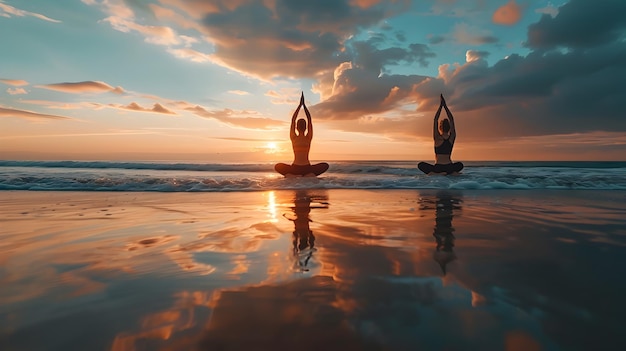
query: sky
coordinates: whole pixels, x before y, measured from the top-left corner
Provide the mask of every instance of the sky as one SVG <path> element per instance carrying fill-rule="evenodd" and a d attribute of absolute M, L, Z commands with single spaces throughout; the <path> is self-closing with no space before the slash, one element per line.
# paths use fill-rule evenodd
<path fill-rule="evenodd" d="M 291 117 L 303 92 L 313 118 L 314 134 L 310 157 L 312 161 L 351 160 L 433 160 L 433 118 L 442 93 L 453 113 L 457 134 L 452 160 L 626 160 L 626 15 L 626 1 L 620 0 L 420 0 L 28 0 L 0 0 L 0 160 L 158 160 L 220 162 L 290 162 L 293 158 L 288 134 Z"/>

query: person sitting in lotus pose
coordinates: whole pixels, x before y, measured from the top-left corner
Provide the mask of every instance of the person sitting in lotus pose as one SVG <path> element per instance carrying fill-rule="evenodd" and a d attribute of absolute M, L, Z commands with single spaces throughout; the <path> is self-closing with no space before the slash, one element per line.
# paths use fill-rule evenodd
<path fill-rule="evenodd" d="M 310 113 L 304 102 L 304 95 L 302 93 L 299 105 L 295 111 L 292 117 L 290 129 L 290 137 L 292 144 L 294 155 L 294 160 L 292 164 L 288 165 L 284 163 L 277 163 L 274 168 L 277 172 L 287 177 L 302 176 L 314 177 L 324 173 L 329 167 L 329 163 L 320 163 L 312 165 L 309 160 L 309 153 L 313 136 L 313 127 Z M 301 107 L 303 107 L 307 118 L 306 121 L 303 119 L 296 120 Z"/>
<path fill-rule="evenodd" d="M 426 174 L 457 174 L 463 169 L 464 165 L 460 162 L 452 162 L 451 157 L 452 150 L 456 139 L 456 131 L 453 116 L 447 105 L 443 95 L 440 95 L 440 105 L 435 115 L 433 129 L 433 133 L 435 156 L 435 165 L 424 162 L 418 163 L 418 168 Z M 439 121 L 442 108 L 444 108 L 448 118 Z"/>

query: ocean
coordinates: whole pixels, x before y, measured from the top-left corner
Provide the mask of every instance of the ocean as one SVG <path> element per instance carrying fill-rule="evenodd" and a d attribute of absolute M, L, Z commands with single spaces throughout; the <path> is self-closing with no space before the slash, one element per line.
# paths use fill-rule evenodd
<path fill-rule="evenodd" d="M 0 190 L 95 191 L 203 192 L 254 191 L 301 189 L 456 189 L 462 190 L 517 189 L 608 190 L 626 190 L 626 162 L 616 161 L 542 161 L 520 162 L 498 161 L 477 161 L 465 162 L 465 168 L 459 176 L 428 176 L 417 170 L 416 161 L 331 161 L 329 171 L 317 178 L 305 179 L 285 179 L 274 171 L 271 163 L 224 164 L 206 163 L 71 161 L 0 161 Z"/>

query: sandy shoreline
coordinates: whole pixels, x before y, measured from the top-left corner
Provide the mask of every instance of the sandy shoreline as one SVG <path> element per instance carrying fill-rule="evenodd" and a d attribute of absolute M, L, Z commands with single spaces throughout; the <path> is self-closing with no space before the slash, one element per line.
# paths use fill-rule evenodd
<path fill-rule="evenodd" d="M 348 349 L 404 348 L 420 344 L 438 348 L 462 345 L 502 349 L 511 342 L 544 349 L 576 349 L 606 340 L 621 346 L 621 297 L 626 290 L 619 277 L 626 273 L 626 219 L 624 205 L 626 191 L 453 191 L 422 190 L 283 190 L 266 192 L 192 193 L 36 192 L 5 191 L 0 198 L 0 284 L 0 349 L 18 350 L 71 348 L 117 350 L 169 349 L 180 350 L 217 346 L 233 350 L 256 345 L 260 350 L 281 347 Z M 339 339 L 346 343 L 329 346 Z"/>

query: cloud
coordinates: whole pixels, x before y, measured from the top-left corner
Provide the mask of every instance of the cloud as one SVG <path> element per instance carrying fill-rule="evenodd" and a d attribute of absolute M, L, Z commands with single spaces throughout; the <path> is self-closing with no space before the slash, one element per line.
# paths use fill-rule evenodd
<path fill-rule="evenodd" d="M 299 103 L 300 95 L 303 92 L 297 88 L 282 88 L 278 91 L 274 90 L 268 90 L 264 95 L 270 97 L 271 104 L 281 105 L 279 104 L 296 105 Z"/>
<path fill-rule="evenodd" d="M 429 77 L 416 75 L 405 75 L 385 74 L 385 66 L 402 62 L 416 63 L 425 67 L 428 63 L 426 59 L 434 56 L 427 46 L 420 44 L 412 44 L 405 48 L 394 48 L 378 49 L 370 42 L 358 42 L 353 45 L 355 59 L 351 62 L 345 62 L 337 66 L 332 76 L 320 82 L 314 86 L 314 91 L 322 95 L 322 102 L 310 109 L 323 119 L 358 119 L 365 115 L 382 113 L 400 108 L 412 94 L 414 87 L 426 81 Z"/>
<path fill-rule="evenodd" d="M 484 59 L 488 56 L 489 56 L 489 52 L 484 51 L 468 50 L 467 49 L 466 56 L 466 62 L 471 62 Z"/>
<path fill-rule="evenodd" d="M 453 42 L 457 44 L 478 46 L 488 44 L 497 44 L 500 40 L 489 31 L 463 22 L 457 24 L 452 28 L 452 32 L 444 35 L 440 34 L 429 34 L 427 37 L 429 44 L 436 45 L 445 42 Z"/>
<path fill-rule="evenodd" d="M 205 118 L 210 118 L 232 126 L 241 127 L 251 129 L 275 129 L 278 127 L 283 127 L 285 122 L 268 118 L 256 117 L 256 113 L 247 111 L 240 111 L 238 112 L 228 109 L 213 111 L 208 111 L 199 105 L 194 107 L 190 107 L 186 109 L 198 116 Z"/>
<path fill-rule="evenodd" d="M 8 85 L 17 86 L 24 86 L 29 84 L 27 81 L 23 80 L 5 79 L 0 79 L 0 83 L 1 82 Z"/>
<path fill-rule="evenodd" d="M 350 3 L 351 5 L 360 7 L 361 8 L 366 9 L 374 6 L 381 2 L 381 0 L 352 0 Z"/>
<path fill-rule="evenodd" d="M 207 54 L 198 51 L 190 48 L 182 48 L 178 49 L 170 48 L 167 50 L 177 58 L 187 59 L 191 61 L 200 63 L 205 62 L 209 62 L 213 60 L 211 56 Z"/>
<path fill-rule="evenodd" d="M 271 139 L 251 138 L 231 137 L 213 137 L 212 139 L 224 140 L 233 141 L 237 141 L 256 142 L 271 142 L 275 141 L 275 139 Z"/>
<path fill-rule="evenodd" d="M 155 132 L 143 130 L 117 130 L 119 131 L 105 132 L 83 133 L 75 133 L 53 134 L 42 134 L 20 135 L 16 135 L 0 136 L 0 139 L 12 139 L 35 138 L 39 138 L 78 137 L 105 136 L 137 135 L 145 135 L 156 134 Z"/>
<path fill-rule="evenodd" d="M 535 10 L 536 13 L 546 14 L 549 15 L 554 18 L 555 17 L 559 14 L 558 8 L 557 8 L 551 5 L 541 8 Z"/>
<path fill-rule="evenodd" d="M 39 113 L 25 110 L 20 110 L 0 107 L 0 117 L 9 117 L 29 119 L 44 120 L 68 120 L 73 118 L 63 116 L 44 114 Z"/>
<path fill-rule="evenodd" d="M 430 35 L 428 39 L 429 44 L 435 45 L 444 42 L 446 39 L 446 37 L 441 35 Z"/>
<path fill-rule="evenodd" d="M 446 89 L 452 93 L 448 103 L 466 119 L 472 122 L 465 127 L 470 134 L 478 138 L 490 137 L 496 134 L 510 136 L 539 135 L 588 131 L 626 131 L 626 121 L 615 111 L 624 111 L 626 107 L 626 86 L 622 83 L 626 78 L 626 44 L 617 41 L 614 45 L 595 50 L 575 51 L 566 53 L 556 52 L 548 54 L 534 52 L 525 57 L 513 54 L 489 67 L 484 60 L 475 60 L 455 68 L 446 82 Z M 597 116 L 603 116 L 601 122 Z"/>
<path fill-rule="evenodd" d="M 514 0 L 510 0 L 508 3 L 498 8 L 494 13 L 492 17 L 493 22 L 497 24 L 504 25 L 513 25 L 519 22 L 522 16 L 522 9 Z"/>
<path fill-rule="evenodd" d="M 134 111 L 139 112 L 147 112 L 177 115 L 177 113 L 165 107 L 159 103 L 154 103 L 151 109 L 142 106 L 135 102 L 132 102 L 126 105 L 116 104 L 105 104 L 94 102 L 82 101 L 84 102 L 74 102 L 70 103 L 42 100 L 19 100 L 23 103 L 44 106 L 47 108 L 56 109 L 76 109 L 97 110 L 105 108 L 109 108 Z M 189 106 L 189 103 L 183 102 L 179 102 L 185 106 Z"/>
<path fill-rule="evenodd" d="M 488 51 L 467 50 L 464 64 L 444 64 L 439 67 L 439 75 L 435 77 L 378 75 L 376 69 L 366 70 L 350 62 L 338 66 L 333 79 L 320 80 L 315 88 L 323 97 L 322 102 L 311 107 L 314 119 L 326 120 L 328 125 L 341 130 L 383 135 L 399 138 L 427 137 L 432 132 L 431 119 L 436 109 L 439 92 L 445 94 L 456 118 L 459 130 L 465 141 L 506 140 L 519 137 L 582 133 L 591 131 L 608 132 L 626 131 L 626 120 L 618 113 L 626 109 L 626 42 L 611 31 L 626 20 L 617 21 L 617 16 L 608 16 L 607 12 L 621 13 L 622 2 L 611 2 L 612 8 L 591 10 L 592 4 L 574 0 L 559 9 L 559 14 L 553 19 L 546 15 L 528 28 L 537 30 L 541 28 L 542 41 L 530 40 L 533 31 L 529 29 L 529 40 L 537 49 L 524 56 L 512 54 L 490 66 L 486 60 Z M 585 26 L 587 40 L 577 34 L 581 23 L 574 14 L 591 14 L 584 21 L 591 23 L 601 22 L 607 16 L 609 25 Z M 545 48 L 554 48 L 567 45 L 572 50 L 545 52 Z M 417 105 L 413 110 L 405 109 L 411 102 Z M 570 30 L 573 34 L 571 38 L 565 35 Z"/>
<path fill-rule="evenodd" d="M 157 20 L 167 22 L 172 22 L 184 29 L 194 29 L 201 33 L 202 29 L 200 24 L 194 20 L 188 18 L 177 12 L 172 9 L 153 4 L 150 4 L 149 6 L 153 14 Z M 183 6 L 183 4 L 173 4 L 173 6 Z M 167 1 L 162 0 L 161 3 L 167 3 Z"/>
<path fill-rule="evenodd" d="M 195 28 L 198 32 L 202 28 L 195 23 L 184 18 L 179 14 L 172 10 L 153 4 L 147 4 L 140 2 L 127 0 L 123 1 L 93 0 L 82 1 L 91 6 L 97 6 L 110 16 L 103 19 L 102 22 L 109 23 L 113 29 L 125 33 L 136 32 L 145 37 L 145 42 L 158 45 L 166 46 L 171 49 L 176 46 L 181 45 L 188 49 L 193 43 L 197 43 L 199 39 L 186 35 L 180 35 L 172 28 L 168 26 L 138 23 L 139 21 L 162 20 L 166 21 L 171 20 L 185 29 Z M 203 62 L 206 60 L 198 61 L 197 56 L 191 55 L 185 55 L 175 50 L 170 50 L 170 52 L 181 58 L 195 58 L 194 61 Z M 143 12 L 144 16 L 136 17 L 136 11 Z"/>
<path fill-rule="evenodd" d="M 458 23 L 454 28 L 452 35 L 455 40 L 459 43 L 464 44 L 476 45 L 491 44 L 497 43 L 499 39 L 491 34 L 491 32 L 487 30 L 483 30 L 465 23 Z"/>
<path fill-rule="evenodd" d="M 37 86 L 37 87 L 66 93 L 79 94 L 91 93 L 94 94 L 109 92 L 120 94 L 124 93 L 123 88 L 118 86 L 114 88 L 106 83 L 99 81 L 84 81 L 82 82 L 69 82 L 50 84 Z"/>
<path fill-rule="evenodd" d="M 136 31 L 145 36 L 145 41 L 154 44 L 167 46 L 180 44 L 181 42 L 188 43 L 188 40 L 181 39 L 179 35 L 170 27 L 162 26 L 143 25 L 135 23 L 133 20 L 129 20 L 121 17 L 111 16 L 102 21 L 107 22 L 116 30 L 127 33 L 131 31 Z"/>
<path fill-rule="evenodd" d="M 401 40 L 385 20 L 407 9 L 408 1 L 372 0 L 303 1 L 273 0 L 252 1 L 198 0 L 160 0 L 158 5 L 143 5 L 136 1 L 116 2 L 88 0 L 99 5 L 109 14 L 107 22 L 127 32 L 136 32 L 164 46 L 174 56 L 190 61 L 215 63 L 246 75 L 266 80 L 285 77 L 315 80 L 312 91 L 320 95 L 321 102 L 309 107 L 315 118 L 337 129 L 403 138 L 428 137 L 432 131 L 432 115 L 436 109 L 440 92 L 446 96 L 466 140 L 485 140 L 600 130 L 624 131 L 626 122 L 619 119 L 619 111 L 625 111 L 626 91 L 622 82 L 626 79 L 624 30 L 626 26 L 626 1 L 608 0 L 599 5 L 589 1 L 572 0 L 557 9 L 547 7 L 538 11 L 545 14 L 529 27 L 525 45 L 530 53 L 525 56 L 511 52 L 507 57 L 489 64 L 493 59 L 481 44 L 499 44 L 499 39 L 491 32 L 475 25 L 473 20 L 486 11 L 484 0 L 454 11 L 459 1 L 437 1 L 433 8 L 446 8 L 445 16 L 463 18 L 451 31 L 445 35 L 433 34 L 425 39 L 432 45 L 447 42 L 463 47 L 466 57 L 459 57 L 461 63 L 441 64 L 437 76 L 399 74 L 395 67 L 427 66 L 435 56 L 428 45 Z M 176 104 L 167 102 L 167 106 L 184 109 L 202 117 L 215 119 L 233 126 L 261 129 L 283 126 L 283 122 L 263 117 L 255 113 L 225 109 L 212 111 L 183 102 Z M 524 3 L 508 1 L 493 13 L 493 22 L 504 25 L 520 23 Z M 273 103 L 293 103 L 291 92 L 267 91 Z M 185 33 L 160 25 L 152 26 L 155 19 L 183 28 Z M 213 47 L 209 50 L 199 50 L 193 46 L 208 43 Z"/>
<path fill-rule="evenodd" d="M 125 18 L 134 18 L 134 12 L 132 8 L 128 4 L 129 2 L 123 0 L 121 1 L 99 0 L 82 0 L 82 2 L 88 5 L 93 6 L 99 6 L 102 10 L 111 15 L 116 17 Z"/>
<path fill-rule="evenodd" d="M 41 14 L 18 9 L 12 6 L 8 5 L 2 0 L 0 0 L 0 17 L 5 17 L 9 18 L 12 16 L 16 16 L 20 17 L 29 16 L 33 17 L 50 22 L 59 23 L 62 21 L 53 19 Z"/>
<path fill-rule="evenodd" d="M 166 108 L 160 104 L 159 103 L 155 103 L 152 108 L 145 108 L 134 102 L 132 102 L 129 104 L 124 106 L 118 105 L 109 105 L 112 107 L 129 110 L 141 112 L 152 112 L 156 113 L 176 115 L 176 113 Z"/>
<path fill-rule="evenodd" d="M 12 95 L 16 95 L 27 94 L 27 92 L 25 89 L 21 88 L 9 88 L 6 90 L 8 94 Z"/>
<path fill-rule="evenodd" d="M 229 90 L 228 93 L 238 95 L 249 95 L 250 93 L 245 91 L 239 90 Z"/>
<path fill-rule="evenodd" d="M 277 77 L 313 77 L 332 69 L 347 59 L 343 45 L 346 39 L 360 28 L 375 25 L 392 14 L 406 8 L 409 2 L 383 0 L 378 2 L 358 3 L 354 3 L 347 0 L 325 1 L 304 1 L 300 2 L 283 0 L 269 1 L 232 2 L 227 5 L 222 1 L 204 2 L 183 2 L 171 0 L 167 3 L 183 6 L 189 13 L 202 18 L 203 32 L 215 46 L 214 62 L 240 72 L 266 79 Z"/>
<path fill-rule="evenodd" d="M 35 105 L 44 106 L 51 109 L 61 109 L 65 110 L 76 109 L 81 109 L 98 110 L 106 107 L 106 105 L 100 103 L 92 102 L 70 102 L 72 103 L 43 100 L 31 100 L 23 99 L 19 102 L 23 103 Z"/>
<path fill-rule="evenodd" d="M 554 17 L 545 13 L 538 22 L 529 26 L 526 46 L 532 49 L 540 49 L 547 50 L 559 47 L 575 49 L 588 48 L 604 45 L 617 41 L 624 37 L 624 31 L 626 27 L 626 1 L 618 0 L 605 0 L 601 4 L 585 0 L 572 0 L 558 8 L 558 14 Z"/>

